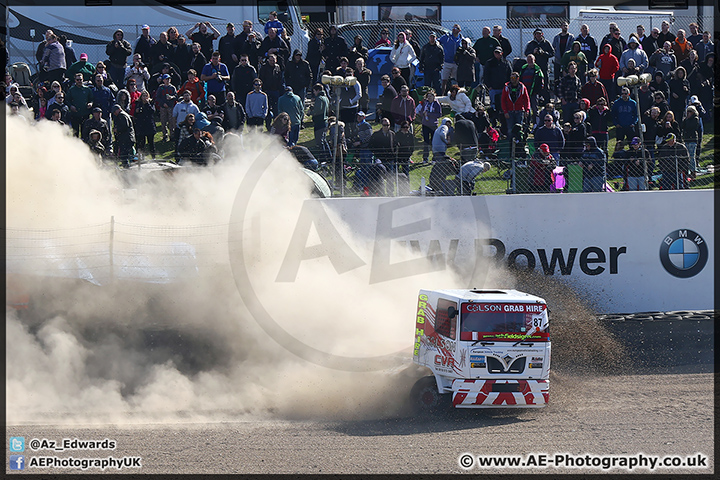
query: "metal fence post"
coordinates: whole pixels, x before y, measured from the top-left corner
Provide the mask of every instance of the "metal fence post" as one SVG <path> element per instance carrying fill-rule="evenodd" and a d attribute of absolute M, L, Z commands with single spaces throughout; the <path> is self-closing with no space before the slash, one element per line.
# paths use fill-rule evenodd
<path fill-rule="evenodd" d="M 110 222 L 109 243 L 109 253 L 110 275 L 110 282 L 114 283 L 115 279 L 114 264 L 114 245 L 115 223 L 114 216 L 111 216 Z"/>

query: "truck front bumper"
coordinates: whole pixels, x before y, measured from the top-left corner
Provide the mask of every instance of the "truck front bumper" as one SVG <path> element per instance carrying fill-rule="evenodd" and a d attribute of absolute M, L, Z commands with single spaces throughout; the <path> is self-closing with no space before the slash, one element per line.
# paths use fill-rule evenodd
<path fill-rule="evenodd" d="M 489 380 L 455 379 L 452 384 L 453 406 L 457 408 L 538 408 L 546 406 L 549 400 L 549 380 Z"/>

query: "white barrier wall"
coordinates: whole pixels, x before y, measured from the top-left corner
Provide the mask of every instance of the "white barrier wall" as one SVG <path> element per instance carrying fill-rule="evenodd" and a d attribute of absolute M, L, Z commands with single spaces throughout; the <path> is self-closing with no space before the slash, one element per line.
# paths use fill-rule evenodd
<path fill-rule="evenodd" d="M 522 195 L 423 198 L 417 197 L 393 198 L 327 199 L 321 201 L 336 223 L 340 218 L 372 248 L 372 259 L 367 262 L 371 283 L 413 274 L 413 270 L 394 262 L 392 252 L 404 243 L 423 256 L 443 255 L 444 268 L 451 264 L 477 279 L 487 261 L 494 260 L 561 278 L 583 293 L 603 313 L 713 309 L 714 251 L 713 191 L 689 191 Z"/>

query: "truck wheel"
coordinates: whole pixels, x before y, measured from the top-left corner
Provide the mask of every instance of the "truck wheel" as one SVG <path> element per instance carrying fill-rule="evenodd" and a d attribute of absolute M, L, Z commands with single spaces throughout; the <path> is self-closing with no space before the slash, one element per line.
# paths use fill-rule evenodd
<path fill-rule="evenodd" d="M 418 380 L 413 387 L 411 391 L 410 398 L 413 409 L 416 413 L 434 413 L 446 406 L 449 395 L 441 395 L 438 390 L 436 380 L 434 376 L 427 376 Z"/>

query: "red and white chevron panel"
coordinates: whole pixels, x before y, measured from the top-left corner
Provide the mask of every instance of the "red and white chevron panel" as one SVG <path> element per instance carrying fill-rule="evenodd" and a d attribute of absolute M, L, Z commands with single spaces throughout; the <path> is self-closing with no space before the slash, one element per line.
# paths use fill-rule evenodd
<path fill-rule="evenodd" d="M 534 408 L 543 407 L 549 402 L 549 382 L 545 380 L 485 380 L 457 379 L 452 382 L 453 400 L 453 406 L 457 408 Z M 510 384 L 519 385 L 515 392 L 493 390 L 506 390 L 513 387 L 507 387 L 502 384 Z"/>

